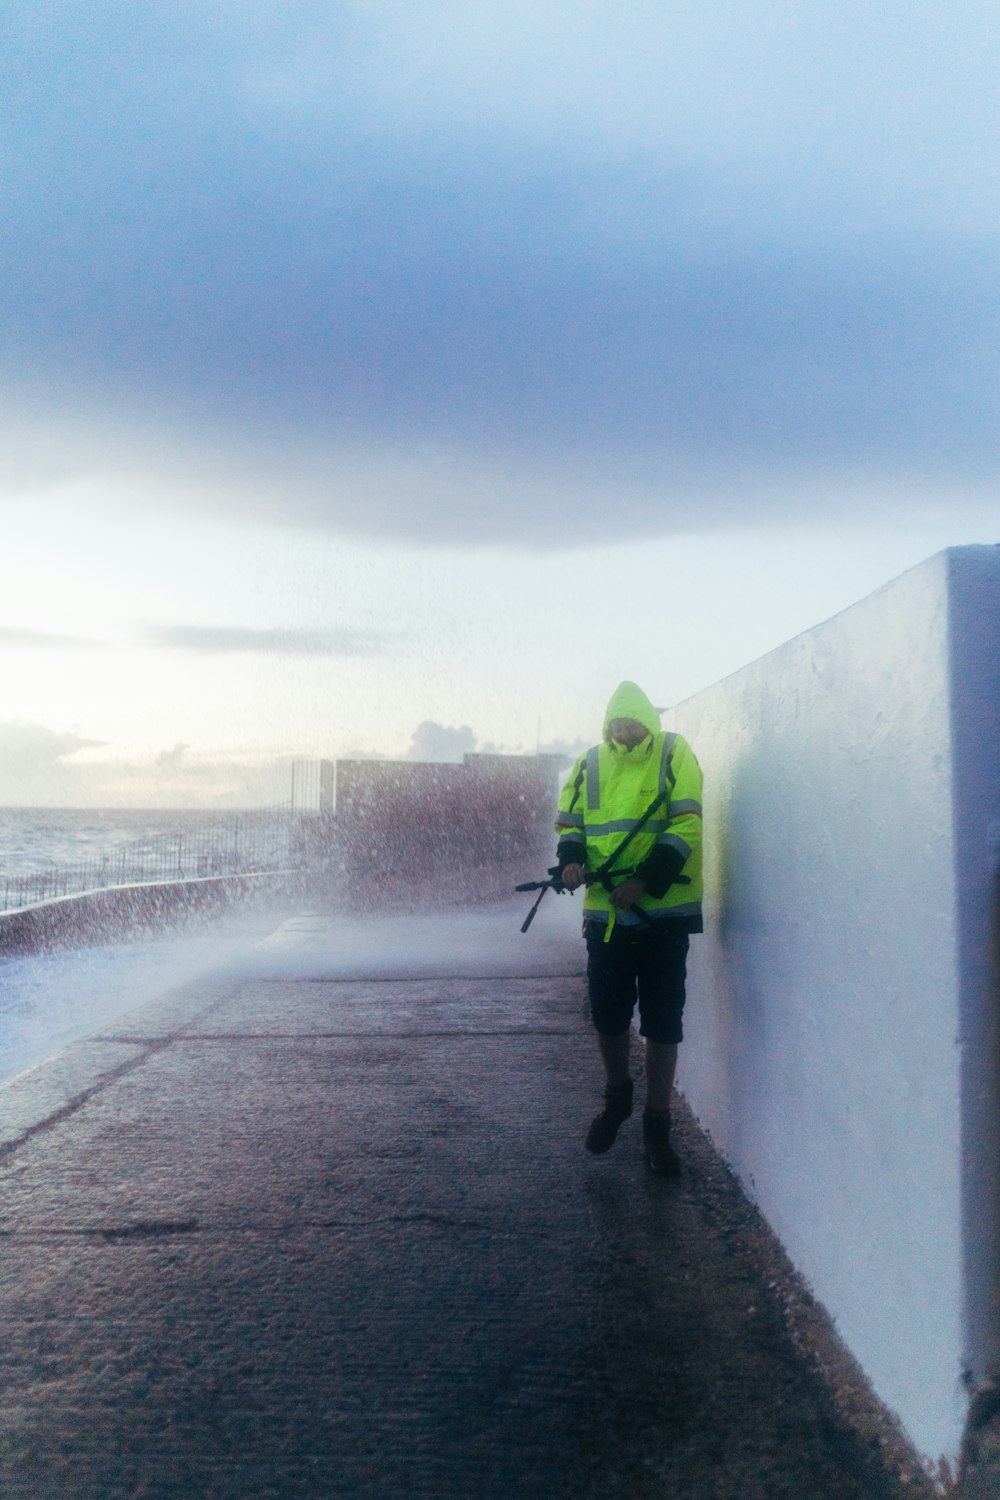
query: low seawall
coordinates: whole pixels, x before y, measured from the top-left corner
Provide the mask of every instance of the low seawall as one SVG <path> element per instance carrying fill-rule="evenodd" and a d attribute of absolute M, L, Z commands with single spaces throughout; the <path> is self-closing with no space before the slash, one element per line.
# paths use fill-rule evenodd
<path fill-rule="evenodd" d="M 24 954 L 118 940 L 154 930 L 172 922 L 206 915 L 234 902 L 280 899 L 289 893 L 296 878 L 292 872 L 259 872 L 153 883 L 123 884 L 59 898 L 0 914 L 0 955 Z"/>

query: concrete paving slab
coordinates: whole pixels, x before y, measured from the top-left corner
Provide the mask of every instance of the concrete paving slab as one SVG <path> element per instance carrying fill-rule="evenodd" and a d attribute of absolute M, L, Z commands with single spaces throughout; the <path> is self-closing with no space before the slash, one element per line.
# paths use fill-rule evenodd
<path fill-rule="evenodd" d="M 180 986 L 153 1002 L 124 1012 L 93 1034 L 97 1037 L 116 1037 L 122 1034 L 138 1034 L 148 1041 L 168 1039 L 187 1027 L 193 1026 L 206 1014 L 240 990 L 242 979 L 237 976 L 240 972 L 202 977 Z"/>
<path fill-rule="evenodd" d="M 376 980 L 382 978 L 418 978 L 448 973 L 493 978 L 513 975 L 582 973 L 585 961 L 581 935 L 581 901 L 564 894 L 562 898 L 550 895 L 527 935 L 519 932 L 532 900 L 526 896 L 488 907 L 430 914 L 349 916 L 337 913 L 317 913 L 289 919 L 256 946 L 252 969 L 261 977 Z"/>
<path fill-rule="evenodd" d="M 0 1494 L 37 1500 L 259 1500 L 263 1497 L 503 1497 L 721 1500 L 909 1500 L 931 1493 L 918 1474 L 905 1477 L 848 1423 L 789 1330 L 780 1296 L 766 1285 L 732 1209 L 739 1196 L 690 1120 L 679 1126 L 688 1170 L 679 1184 L 650 1178 L 642 1166 L 638 1117 L 606 1158 L 590 1159 L 580 1143 L 600 1090 L 579 979 L 458 981 L 453 976 L 401 997 L 399 984 L 243 980 L 219 989 L 171 1035 L 163 1033 L 161 1012 L 119 1044 L 131 1066 L 106 1075 L 73 1113 L 51 1118 L 0 1161 Z"/>
<path fill-rule="evenodd" d="M 570 986 L 578 1014 L 585 1013 L 579 976 L 514 977 L 499 986 L 496 978 L 442 976 L 384 981 L 361 981 L 357 979 L 253 980 L 207 1007 L 182 1028 L 186 1033 L 203 1036 L 250 1032 L 261 1035 L 363 1035 L 404 1036 L 523 1032 L 565 1032 L 567 1021 L 546 1003 L 549 996 Z"/>
<path fill-rule="evenodd" d="M 117 1077 L 122 1069 L 133 1064 L 147 1052 L 146 1044 L 103 1041 L 85 1041 L 72 1045 L 45 1064 L 27 1071 L 0 1087 L 0 1158 L 41 1124 L 73 1108 L 103 1082 Z"/>
<path fill-rule="evenodd" d="M 525 1174 L 540 1217 L 558 1216 L 564 1164 L 559 1153 L 536 1150 L 540 1129 L 563 1150 L 578 1151 L 579 1121 L 566 1116 L 559 1092 L 572 1075 L 563 1035 L 512 1039 L 506 1051 L 507 1090 L 498 1093 L 495 1058 L 483 1054 L 480 1039 L 472 1036 L 443 1052 L 437 1038 L 409 1043 L 355 1037 L 304 1043 L 301 1039 L 180 1040 L 94 1099 L 82 1116 L 57 1123 L 37 1151 L 20 1153 L 18 1174 L 6 1192 L 0 1227 L 78 1227 L 181 1216 L 219 1225 L 295 1222 L 303 1214 L 314 1220 L 362 1221 L 387 1211 L 418 1216 L 481 1212 L 487 1225 L 506 1201 L 500 1181 L 505 1174 Z M 547 1101 L 530 1116 L 509 1106 L 542 1076 L 547 1080 Z M 99 1199 L 94 1192 L 91 1163 L 112 1158 L 118 1165 Z M 58 1152 L 59 1174 L 50 1172 L 52 1152 Z M 188 1110 L 178 1115 L 176 1098 L 184 1097 Z"/>

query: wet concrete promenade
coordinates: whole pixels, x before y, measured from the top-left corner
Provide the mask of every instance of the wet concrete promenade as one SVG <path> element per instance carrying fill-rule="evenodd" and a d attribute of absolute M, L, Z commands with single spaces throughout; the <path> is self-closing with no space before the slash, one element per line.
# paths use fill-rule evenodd
<path fill-rule="evenodd" d="M 0 1091 L 0 1495 L 45 1500 L 255 1500 L 259 1497 L 604 1497 L 700 1500 L 858 1500 L 929 1492 L 843 1417 L 806 1351 L 789 1336 L 783 1301 L 749 1249 L 754 1224 L 703 1140 L 684 1125 L 685 1177 L 678 1184 L 648 1177 L 641 1161 L 638 1115 L 608 1158 L 589 1159 L 580 1143 L 598 1094 L 577 944 L 526 946 L 512 924 L 509 961 L 438 963 L 430 947 L 408 966 L 378 962 L 379 938 L 352 964 L 330 964 L 315 933 L 296 948 L 294 927 L 243 971 L 200 981 L 80 1043 Z"/>

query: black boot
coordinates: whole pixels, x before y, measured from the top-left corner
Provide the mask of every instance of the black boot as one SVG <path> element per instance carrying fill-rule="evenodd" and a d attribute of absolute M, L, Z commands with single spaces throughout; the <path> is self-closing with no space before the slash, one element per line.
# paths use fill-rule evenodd
<path fill-rule="evenodd" d="M 648 1167 L 654 1174 L 677 1178 L 682 1174 L 680 1161 L 670 1142 L 670 1111 L 653 1111 L 646 1109 L 643 1119 L 643 1131 L 645 1154 Z"/>
<path fill-rule="evenodd" d="M 604 1095 L 605 1103 L 603 1111 L 595 1117 L 589 1128 L 585 1143 L 586 1149 L 594 1154 L 604 1154 L 613 1145 L 620 1127 L 631 1114 L 633 1106 L 633 1081 L 629 1080 L 621 1086 L 607 1086 Z"/>

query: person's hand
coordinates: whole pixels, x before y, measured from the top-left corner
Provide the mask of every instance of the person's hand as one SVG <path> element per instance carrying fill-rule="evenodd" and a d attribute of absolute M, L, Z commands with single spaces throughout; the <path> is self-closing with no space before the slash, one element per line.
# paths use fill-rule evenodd
<path fill-rule="evenodd" d="M 584 867 L 579 864 L 569 864 L 562 869 L 561 880 L 568 891 L 574 891 L 584 883 L 585 875 Z"/>
<path fill-rule="evenodd" d="M 625 910 L 631 907 L 646 891 L 646 884 L 642 879 L 636 876 L 632 876 L 616 887 L 610 894 L 609 900 L 611 905 L 620 910 Z"/>

